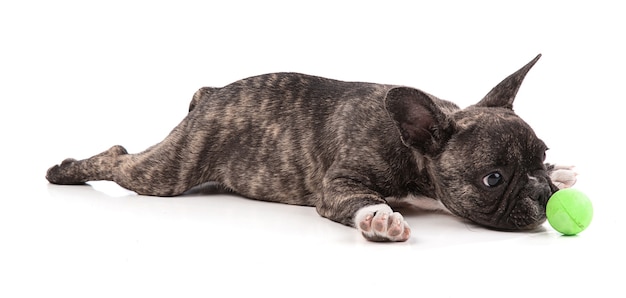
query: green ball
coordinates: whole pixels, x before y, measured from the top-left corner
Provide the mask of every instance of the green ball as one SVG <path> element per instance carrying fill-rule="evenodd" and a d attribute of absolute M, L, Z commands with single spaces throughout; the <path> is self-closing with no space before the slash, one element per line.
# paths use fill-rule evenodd
<path fill-rule="evenodd" d="M 583 193 L 574 189 L 569 188 L 559 190 L 552 195 L 549 200 L 546 207 L 546 216 L 548 221 L 553 228 L 564 235 L 575 235 L 586 229 L 589 225 L 593 216 L 593 209 L 590 199 Z"/>

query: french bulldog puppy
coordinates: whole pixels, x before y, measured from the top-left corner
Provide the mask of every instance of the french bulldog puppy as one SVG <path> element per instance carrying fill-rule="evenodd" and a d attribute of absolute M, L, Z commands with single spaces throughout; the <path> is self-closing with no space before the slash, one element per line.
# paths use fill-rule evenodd
<path fill-rule="evenodd" d="M 391 208 L 398 205 L 412 205 L 420 208 L 442 210 L 490 228 L 502 230 L 530 230 L 544 223 L 547 200 L 559 187 L 569 187 L 577 180 L 573 168 L 544 164 L 546 144 L 537 137 L 531 127 L 512 111 L 513 101 L 526 74 L 542 55 L 538 56 L 500 83 L 476 104 L 461 110 L 457 105 L 411 87 L 357 82 L 346 82 L 295 73 L 272 73 L 244 79 L 221 88 L 203 87 L 194 94 L 187 116 L 163 141 L 140 153 L 130 154 L 121 146 L 115 146 L 104 152 L 84 160 L 67 159 L 49 169 L 46 178 L 53 184 L 80 184 L 96 180 L 110 180 L 141 195 L 177 196 L 204 182 L 216 182 L 235 193 L 254 199 L 315 207 L 321 216 L 357 229 L 367 239 L 373 241 L 407 241 L 411 230 L 401 214 Z"/>

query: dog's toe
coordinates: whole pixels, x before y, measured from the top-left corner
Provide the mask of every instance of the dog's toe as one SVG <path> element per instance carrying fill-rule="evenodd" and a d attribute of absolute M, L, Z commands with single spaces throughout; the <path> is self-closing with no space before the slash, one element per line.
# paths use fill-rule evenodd
<path fill-rule="evenodd" d="M 63 167 L 63 166 L 67 166 L 69 164 L 76 162 L 77 160 L 73 158 L 68 158 L 64 160 L 63 160 L 60 166 Z M 59 166 L 54 166 L 57 167 Z"/>
<path fill-rule="evenodd" d="M 365 217 L 359 222 L 359 226 L 358 228 L 362 231 L 368 232 L 371 230 L 372 220 L 374 216 L 374 214 L 373 213 L 369 213 L 365 215 Z"/>

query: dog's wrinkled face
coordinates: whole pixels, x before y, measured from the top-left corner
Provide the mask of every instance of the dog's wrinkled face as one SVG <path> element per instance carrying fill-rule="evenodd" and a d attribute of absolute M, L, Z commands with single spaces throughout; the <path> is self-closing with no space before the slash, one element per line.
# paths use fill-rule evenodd
<path fill-rule="evenodd" d="M 550 180 L 544 161 L 547 147 L 535 134 L 531 127 L 513 112 L 513 103 L 517 92 L 526 74 L 539 58 L 540 55 L 498 84 L 478 103 L 463 110 L 451 109 L 440 100 L 418 90 L 403 88 L 394 88 L 387 93 L 386 105 L 390 115 L 398 127 L 403 142 L 423 156 L 428 156 L 433 163 L 432 174 L 438 198 L 452 213 L 487 227 L 504 230 L 521 230 L 535 228 L 545 221 L 545 208 L 550 195 L 557 190 Z"/>
<path fill-rule="evenodd" d="M 482 225 L 497 229 L 509 230 L 532 229 L 545 222 L 545 208 L 548 199 L 555 189 L 550 181 L 544 162 L 547 147 L 535 134 L 528 124 L 508 109 L 488 107 L 471 107 L 457 113 L 453 116 L 457 126 L 457 131 L 448 142 L 447 146 L 437 160 L 437 175 L 442 187 L 442 202 L 451 212 Z"/>

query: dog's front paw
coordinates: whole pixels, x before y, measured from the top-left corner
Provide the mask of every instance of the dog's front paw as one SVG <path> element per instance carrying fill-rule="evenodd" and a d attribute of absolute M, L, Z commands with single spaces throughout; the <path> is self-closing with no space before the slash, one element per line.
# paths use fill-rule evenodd
<path fill-rule="evenodd" d="M 368 206 L 360 209 L 355 216 L 355 226 L 367 240 L 379 242 L 394 241 L 405 241 L 409 239 L 411 231 L 408 224 L 400 213 L 394 212 L 387 204 L 380 204 L 378 205 Z"/>
<path fill-rule="evenodd" d="M 576 183 L 577 179 L 577 175 L 578 173 L 574 170 L 574 166 L 554 165 L 552 171 L 551 169 L 550 177 L 554 185 L 560 189 L 573 187 L 572 186 Z"/>

